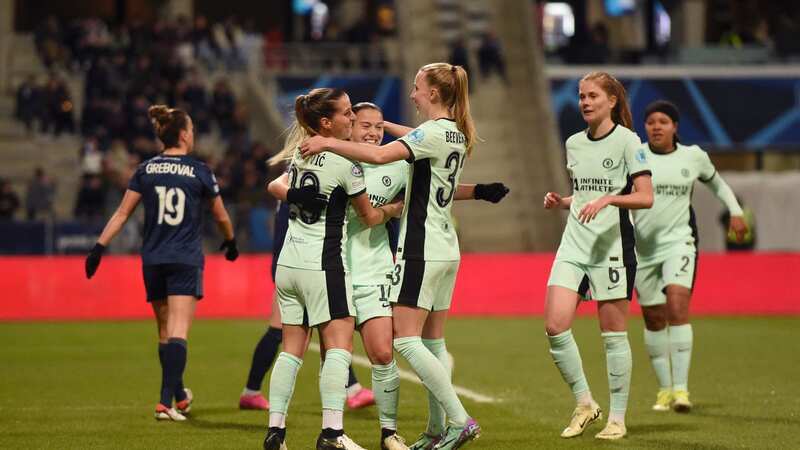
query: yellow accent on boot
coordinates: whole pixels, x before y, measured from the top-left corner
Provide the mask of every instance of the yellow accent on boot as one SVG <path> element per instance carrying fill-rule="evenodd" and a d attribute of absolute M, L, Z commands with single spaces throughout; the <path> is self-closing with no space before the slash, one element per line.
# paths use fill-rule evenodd
<path fill-rule="evenodd" d="M 565 428 L 561 434 L 561 438 L 571 438 L 581 435 L 588 426 L 598 420 L 602 419 L 602 411 L 598 404 L 593 402 L 592 404 L 577 405 L 573 413 L 569 425 Z"/>
<path fill-rule="evenodd" d="M 603 430 L 596 434 L 595 438 L 599 439 L 610 440 L 615 440 L 623 438 L 626 434 L 626 428 L 624 424 L 616 422 L 609 421 Z"/>
<path fill-rule="evenodd" d="M 655 403 L 652 407 L 652 410 L 657 411 L 670 411 L 673 398 L 673 393 L 671 389 L 660 389 L 657 395 L 657 399 Z"/>
<path fill-rule="evenodd" d="M 684 390 L 676 390 L 673 394 L 673 404 L 672 406 L 675 412 L 683 413 L 687 413 L 691 411 L 693 405 L 689 399 L 689 392 Z"/>

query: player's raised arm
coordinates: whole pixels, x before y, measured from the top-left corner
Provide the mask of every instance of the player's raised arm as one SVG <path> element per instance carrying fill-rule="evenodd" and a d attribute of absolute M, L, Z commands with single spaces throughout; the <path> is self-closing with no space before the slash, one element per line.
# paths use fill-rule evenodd
<path fill-rule="evenodd" d="M 303 158 L 306 158 L 324 151 L 330 151 L 344 157 L 352 160 L 374 164 L 386 164 L 391 162 L 410 159 L 410 153 L 406 146 L 397 141 L 386 144 L 377 148 L 371 145 L 352 142 L 329 137 L 325 137 L 317 135 L 305 140 L 300 146 Z"/>
<path fill-rule="evenodd" d="M 404 125 L 398 124 L 388 121 L 384 121 L 384 128 L 386 132 L 390 135 L 398 138 L 404 136 L 413 131 L 413 128 Z"/>

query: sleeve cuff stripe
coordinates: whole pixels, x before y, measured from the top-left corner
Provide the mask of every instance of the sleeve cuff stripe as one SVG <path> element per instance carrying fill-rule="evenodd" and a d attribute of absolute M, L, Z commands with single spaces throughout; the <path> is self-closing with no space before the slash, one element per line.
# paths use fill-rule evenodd
<path fill-rule="evenodd" d="M 652 177 L 652 172 L 649 170 L 643 170 L 630 175 L 632 180 L 634 178 L 635 178 L 641 175 L 651 175 Z"/>
<path fill-rule="evenodd" d="M 409 158 L 405 159 L 408 163 L 412 163 L 416 160 L 415 159 L 414 153 L 412 149 L 404 140 L 400 139 L 397 140 L 404 145 L 408 150 L 409 154 Z"/>
<path fill-rule="evenodd" d="M 713 174 L 709 177 L 706 179 L 704 179 L 700 178 L 699 180 L 704 183 L 708 183 L 709 182 L 716 176 L 717 172 L 716 169 Z"/>
<path fill-rule="evenodd" d="M 355 193 L 349 195 L 350 198 L 353 198 L 358 196 L 366 192 L 367 191 L 366 188 L 363 189 Z"/>

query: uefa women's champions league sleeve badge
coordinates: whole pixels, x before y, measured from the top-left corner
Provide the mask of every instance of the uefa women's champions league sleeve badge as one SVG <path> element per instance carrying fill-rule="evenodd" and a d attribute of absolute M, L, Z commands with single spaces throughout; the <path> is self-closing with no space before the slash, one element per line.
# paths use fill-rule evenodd
<path fill-rule="evenodd" d="M 419 144 L 424 140 L 425 134 L 423 130 L 419 128 L 416 128 L 408 134 L 408 139 L 411 143 L 418 144 Z"/>
<path fill-rule="evenodd" d="M 638 149 L 635 157 L 638 162 L 643 164 L 647 162 L 646 154 L 645 153 L 643 149 Z"/>

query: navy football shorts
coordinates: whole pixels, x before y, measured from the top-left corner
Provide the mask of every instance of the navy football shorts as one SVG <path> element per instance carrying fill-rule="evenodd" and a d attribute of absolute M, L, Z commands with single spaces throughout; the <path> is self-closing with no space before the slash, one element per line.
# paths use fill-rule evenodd
<path fill-rule="evenodd" d="M 198 300 L 203 298 L 203 268 L 184 264 L 157 264 L 155 265 L 143 265 L 143 276 L 148 302 L 166 300 L 168 296 L 175 295 L 186 295 L 196 297 Z"/>

